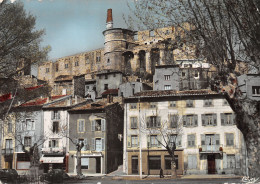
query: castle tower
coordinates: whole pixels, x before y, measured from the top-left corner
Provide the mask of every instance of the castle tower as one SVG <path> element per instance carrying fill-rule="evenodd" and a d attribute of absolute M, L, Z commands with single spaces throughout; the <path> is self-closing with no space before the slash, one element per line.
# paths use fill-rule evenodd
<path fill-rule="evenodd" d="M 113 28 L 113 22 L 112 9 L 108 9 L 107 12 L 106 26 L 106 30 L 102 32 L 105 38 L 104 47 L 104 67 L 107 69 L 111 69 L 118 70 L 124 72 L 125 72 L 126 64 L 125 65 L 124 60 L 123 53 L 132 45 L 130 44 L 134 44 L 134 32 L 131 30 L 120 28 Z"/>

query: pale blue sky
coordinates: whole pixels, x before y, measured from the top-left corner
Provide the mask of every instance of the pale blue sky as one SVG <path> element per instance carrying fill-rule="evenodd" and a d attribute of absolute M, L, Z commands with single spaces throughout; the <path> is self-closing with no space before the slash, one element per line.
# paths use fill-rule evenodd
<path fill-rule="evenodd" d="M 105 29 L 106 23 L 106 15 L 107 9 L 112 8 L 113 10 L 113 15 L 114 27 L 121 27 L 126 28 L 126 25 L 122 17 L 124 13 L 128 14 L 127 0 L 40 0 L 21 0 L 24 4 L 24 6 L 27 11 L 36 16 L 36 29 L 45 29 L 46 34 L 43 39 L 42 45 L 49 45 L 53 48 L 49 54 L 49 59 L 53 59 L 70 55 L 103 47 L 104 42 L 104 38 L 102 33 Z"/>

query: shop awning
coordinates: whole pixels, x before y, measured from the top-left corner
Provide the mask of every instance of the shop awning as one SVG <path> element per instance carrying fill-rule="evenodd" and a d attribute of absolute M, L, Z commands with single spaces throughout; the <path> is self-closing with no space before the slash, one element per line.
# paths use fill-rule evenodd
<path fill-rule="evenodd" d="M 42 156 L 40 160 L 42 163 L 63 163 L 64 159 L 64 157 L 46 157 Z"/>

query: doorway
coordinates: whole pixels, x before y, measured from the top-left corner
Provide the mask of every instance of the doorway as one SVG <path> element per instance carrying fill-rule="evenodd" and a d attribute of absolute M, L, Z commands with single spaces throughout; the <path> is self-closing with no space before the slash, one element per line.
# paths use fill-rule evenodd
<path fill-rule="evenodd" d="M 132 156 L 132 174 L 138 174 L 138 156 Z"/>
<path fill-rule="evenodd" d="M 96 173 L 101 173 L 101 159 L 102 158 L 98 157 L 96 159 Z"/>
<path fill-rule="evenodd" d="M 215 155 L 209 155 L 207 156 L 208 166 L 208 174 L 215 174 L 216 170 L 215 169 Z"/>

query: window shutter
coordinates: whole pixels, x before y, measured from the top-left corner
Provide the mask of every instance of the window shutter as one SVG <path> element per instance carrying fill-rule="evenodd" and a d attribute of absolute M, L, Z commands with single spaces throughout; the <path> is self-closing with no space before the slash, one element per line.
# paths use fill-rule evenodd
<path fill-rule="evenodd" d="M 92 120 L 91 123 L 91 131 L 95 131 L 95 120 Z"/>
<path fill-rule="evenodd" d="M 187 120 L 186 115 L 183 115 L 182 119 L 183 117 L 183 126 L 186 126 L 186 118 Z"/>
<path fill-rule="evenodd" d="M 187 140 L 188 138 L 188 147 L 192 146 L 191 145 L 191 135 L 188 135 Z"/>
<path fill-rule="evenodd" d="M 202 126 L 205 126 L 205 114 L 202 114 L 201 116 L 202 122 Z"/>
<path fill-rule="evenodd" d="M 130 127 L 133 128 L 134 128 L 134 118 L 132 117 L 130 117 Z"/>
<path fill-rule="evenodd" d="M 87 138 L 85 138 L 84 141 L 84 149 L 82 150 L 87 151 L 88 149 Z"/>
<path fill-rule="evenodd" d="M 178 146 L 181 147 L 182 145 L 182 136 L 180 135 L 178 135 L 176 139 L 178 140 L 176 141 Z"/>
<path fill-rule="evenodd" d="M 131 136 L 127 136 L 127 147 L 131 147 Z"/>
<path fill-rule="evenodd" d="M 201 144 L 202 146 L 205 145 L 205 134 L 201 134 Z"/>
<path fill-rule="evenodd" d="M 232 124 L 235 125 L 236 124 L 235 121 L 235 114 L 233 112 L 231 116 L 232 120 Z"/>
<path fill-rule="evenodd" d="M 198 115 L 193 115 L 193 122 L 194 126 L 198 126 Z"/>
<path fill-rule="evenodd" d="M 58 116 L 58 119 L 60 119 L 60 111 L 57 112 Z"/>
<path fill-rule="evenodd" d="M 235 155 L 236 163 L 236 168 L 240 168 L 240 155 L 238 154 Z"/>
<path fill-rule="evenodd" d="M 220 145 L 220 135 L 219 134 L 215 134 L 216 145 Z"/>
<path fill-rule="evenodd" d="M 147 117 L 146 119 L 147 123 L 147 128 L 149 128 L 150 127 L 151 117 Z"/>
<path fill-rule="evenodd" d="M 225 119 L 224 121 L 225 115 L 226 114 L 222 113 L 220 114 L 221 118 L 221 125 L 224 126 L 225 124 Z"/>
<path fill-rule="evenodd" d="M 216 126 L 217 126 L 217 114 L 213 114 L 213 125 Z"/>
<path fill-rule="evenodd" d="M 51 118 L 53 121 L 54 117 L 54 111 L 51 111 Z"/>
<path fill-rule="evenodd" d="M 162 140 L 160 135 L 157 135 L 157 146 L 158 148 L 162 147 L 162 143 L 161 145 Z"/>
<path fill-rule="evenodd" d="M 156 125 L 157 127 L 161 127 L 161 119 L 158 115 L 156 118 Z"/>
<path fill-rule="evenodd" d="M 51 141 L 49 141 L 49 148 L 53 147 L 52 146 Z M 24 146 L 24 140 L 22 140 L 23 144 Z"/>
<path fill-rule="evenodd" d="M 95 146 L 95 138 L 92 138 L 92 150 L 94 151 L 96 149 Z"/>
<path fill-rule="evenodd" d="M 227 168 L 227 157 L 226 153 L 223 153 L 223 168 Z"/>
<path fill-rule="evenodd" d="M 137 127 L 137 117 L 135 117 L 134 120 L 134 125 L 136 129 Z"/>
<path fill-rule="evenodd" d="M 103 138 L 101 139 L 102 145 L 102 150 L 105 150 L 105 139 Z"/>
<path fill-rule="evenodd" d="M 149 149 L 150 145 L 150 135 L 147 135 L 147 146 Z"/>
<path fill-rule="evenodd" d="M 106 129 L 106 120 L 105 119 L 101 119 L 101 131 L 105 131 Z"/>

